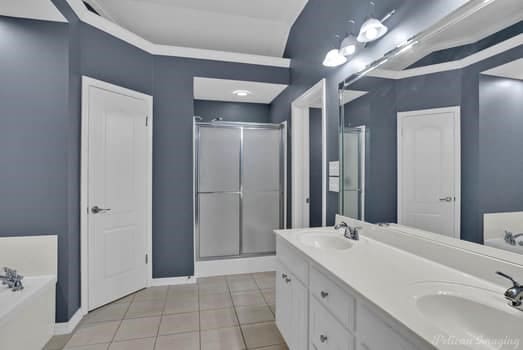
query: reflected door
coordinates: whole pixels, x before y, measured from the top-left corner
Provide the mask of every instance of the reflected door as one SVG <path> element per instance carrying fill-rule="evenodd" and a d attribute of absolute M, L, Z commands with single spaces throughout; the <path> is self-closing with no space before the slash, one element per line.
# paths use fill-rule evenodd
<path fill-rule="evenodd" d="M 459 238 L 459 187 L 460 183 L 459 126 L 459 108 L 446 108 L 440 109 L 399 113 L 398 118 L 398 218 L 400 224 Z"/>
<path fill-rule="evenodd" d="M 366 131 L 365 126 L 350 128 L 345 128 L 343 136 L 343 213 L 345 216 L 361 220 L 365 219 L 364 211 L 365 173 L 365 153 Z"/>

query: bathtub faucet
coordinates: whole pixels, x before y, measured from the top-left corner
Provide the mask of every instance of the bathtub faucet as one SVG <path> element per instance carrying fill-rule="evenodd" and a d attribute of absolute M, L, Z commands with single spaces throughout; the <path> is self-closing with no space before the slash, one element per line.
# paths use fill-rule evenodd
<path fill-rule="evenodd" d="M 19 291 L 23 289 L 24 289 L 24 287 L 22 283 L 22 281 L 24 277 L 18 274 L 16 270 L 5 267 L 3 269 L 5 274 L 4 276 L 0 275 L 0 281 L 1 279 L 3 285 L 7 285 L 12 291 Z"/>

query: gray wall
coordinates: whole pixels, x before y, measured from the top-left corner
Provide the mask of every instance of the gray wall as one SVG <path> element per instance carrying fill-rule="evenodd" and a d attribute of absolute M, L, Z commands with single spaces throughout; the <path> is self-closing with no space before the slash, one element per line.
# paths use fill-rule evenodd
<path fill-rule="evenodd" d="M 309 113 L 309 146 L 310 187 L 310 196 L 310 227 L 322 227 L 322 110 L 317 108 L 310 108 Z"/>
<path fill-rule="evenodd" d="M 203 121 L 210 121 L 217 117 L 221 117 L 226 121 L 265 123 L 270 123 L 270 108 L 269 104 L 249 103 L 229 102 L 198 100 L 194 100 L 194 110 L 195 116 L 203 117 Z"/>

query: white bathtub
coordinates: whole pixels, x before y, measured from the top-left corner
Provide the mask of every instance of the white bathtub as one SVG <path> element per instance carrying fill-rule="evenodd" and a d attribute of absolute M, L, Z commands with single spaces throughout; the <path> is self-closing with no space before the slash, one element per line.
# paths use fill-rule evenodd
<path fill-rule="evenodd" d="M 0 285 L 0 348 L 3 350 L 41 350 L 52 336 L 54 331 L 55 319 L 55 292 L 56 278 L 53 276 L 42 276 L 40 277 L 28 277 L 23 280 L 24 288 L 22 291 L 13 292 L 4 285 Z"/>

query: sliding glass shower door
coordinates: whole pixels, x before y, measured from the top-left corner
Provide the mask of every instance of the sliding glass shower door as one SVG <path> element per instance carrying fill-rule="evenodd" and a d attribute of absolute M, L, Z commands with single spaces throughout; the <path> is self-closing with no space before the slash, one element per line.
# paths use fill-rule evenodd
<path fill-rule="evenodd" d="M 283 192 L 282 179 L 282 129 L 280 125 L 266 124 L 214 123 L 197 123 L 195 139 L 196 159 L 196 217 L 197 255 L 200 260 L 270 254 L 275 252 L 275 240 L 273 230 L 282 227 Z"/>

